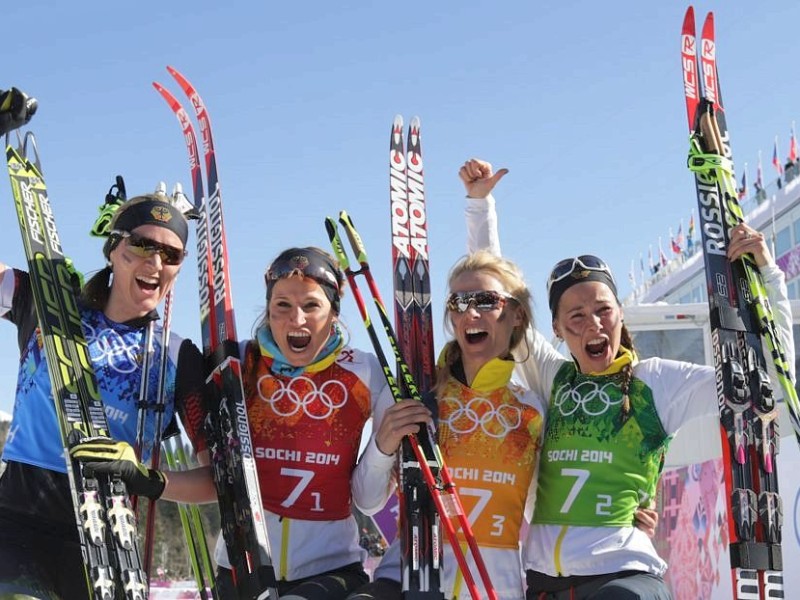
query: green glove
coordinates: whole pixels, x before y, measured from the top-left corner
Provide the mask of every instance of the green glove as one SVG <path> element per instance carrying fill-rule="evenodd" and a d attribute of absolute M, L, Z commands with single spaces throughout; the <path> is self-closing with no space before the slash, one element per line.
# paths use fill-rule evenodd
<path fill-rule="evenodd" d="M 94 437 L 85 439 L 70 449 L 71 457 L 80 461 L 83 465 L 84 473 L 90 477 L 97 473 L 119 476 L 126 484 L 129 494 L 146 497 L 152 500 L 159 498 L 163 492 L 166 484 L 166 478 L 160 471 L 148 468 L 139 462 L 132 447 L 128 443 L 104 437 Z"/>
<path fill-rule="evenodd" d="M 37 103 L 35 99 L 29 97 L 23 92 L 16 88 L 12 88 L 7 91 L 0 90 L 0 135 L 3 135 L 14 129 L 18 128 L 26 124 L 35 113 L 37 109 Z"/>

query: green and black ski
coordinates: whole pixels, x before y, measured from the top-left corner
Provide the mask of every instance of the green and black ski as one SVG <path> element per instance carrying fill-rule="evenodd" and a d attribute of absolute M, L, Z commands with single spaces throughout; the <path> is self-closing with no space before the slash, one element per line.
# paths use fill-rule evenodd
<path fill-rule="evenodd" d="M 110 437 L 103 405 L 82 327 L 72 270 L 63 252 L 40 165 L 34 135 L 28 131 L 16 147 L 6 142 L 7 165 L 28 267 L 37 318 L 66 456 L 68 448 L 85 439 L 97 436 Z M 122 598 L 137 600 L 148 598 L 147 583 L 140 558 L 134 517 L 124 483 L 116 477 L 87 475 L 78 461 L 67 459 L 66 465 L 82 552 L 89 598 L 103 600 Z"/>

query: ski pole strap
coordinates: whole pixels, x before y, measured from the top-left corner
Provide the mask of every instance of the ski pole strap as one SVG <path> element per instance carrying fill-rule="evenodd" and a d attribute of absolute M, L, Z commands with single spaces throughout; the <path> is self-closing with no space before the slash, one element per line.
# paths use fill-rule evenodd
<path fill-rule="evenodd" d="M 692 172 L 707 173 L 713 170 L 715 171 L 720 170 L 731 175 L 734 171 L 733 163 L 731 160 L 713 152 L 705 152 L 701 149 L 699 141 L 696 135 L 690 136 L 690 149 L 689 156 L 687 161 L 688 167 Z"/>

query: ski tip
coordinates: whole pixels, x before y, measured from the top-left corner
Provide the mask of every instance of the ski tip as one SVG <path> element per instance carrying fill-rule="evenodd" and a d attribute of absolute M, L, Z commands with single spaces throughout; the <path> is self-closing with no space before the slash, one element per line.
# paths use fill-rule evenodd
<path fill-rule="evenodd" d="M 683 36 L 691 35 L 693 38 L 695 34 L 695 21 L 694 10 L 691 4 L 687 9 L 684 17 L 682 29 Z"/>
<path fill-rule="evenodd" d="M 714 15 L 711 11 L 707 13 L 703 26 L 702 33 L 703 39 L 714 40 Z"/>
<path fill-rule="evenodd" d="M 420 124 L 420 119 L 418 116 L 414 116 L 411 120 L 410 124 L 410 128 L 419 130 L 421 123 Z"/>
<path fill-rule="evenodd" d="M 403 126 L 403 117 L 398 114 L 394 116 L 393 123 L 393 129 L 402 128 Z"/>

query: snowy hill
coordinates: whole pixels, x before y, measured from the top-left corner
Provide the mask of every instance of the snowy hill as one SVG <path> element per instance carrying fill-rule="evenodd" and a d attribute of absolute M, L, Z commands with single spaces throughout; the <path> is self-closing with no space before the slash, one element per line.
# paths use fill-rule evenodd
<path fill-rule="evenodd" d="M 9 421 L 11 421 L 12 417 L 11 415 L 1 410 L 0 411 L 0 422 Z"/>

